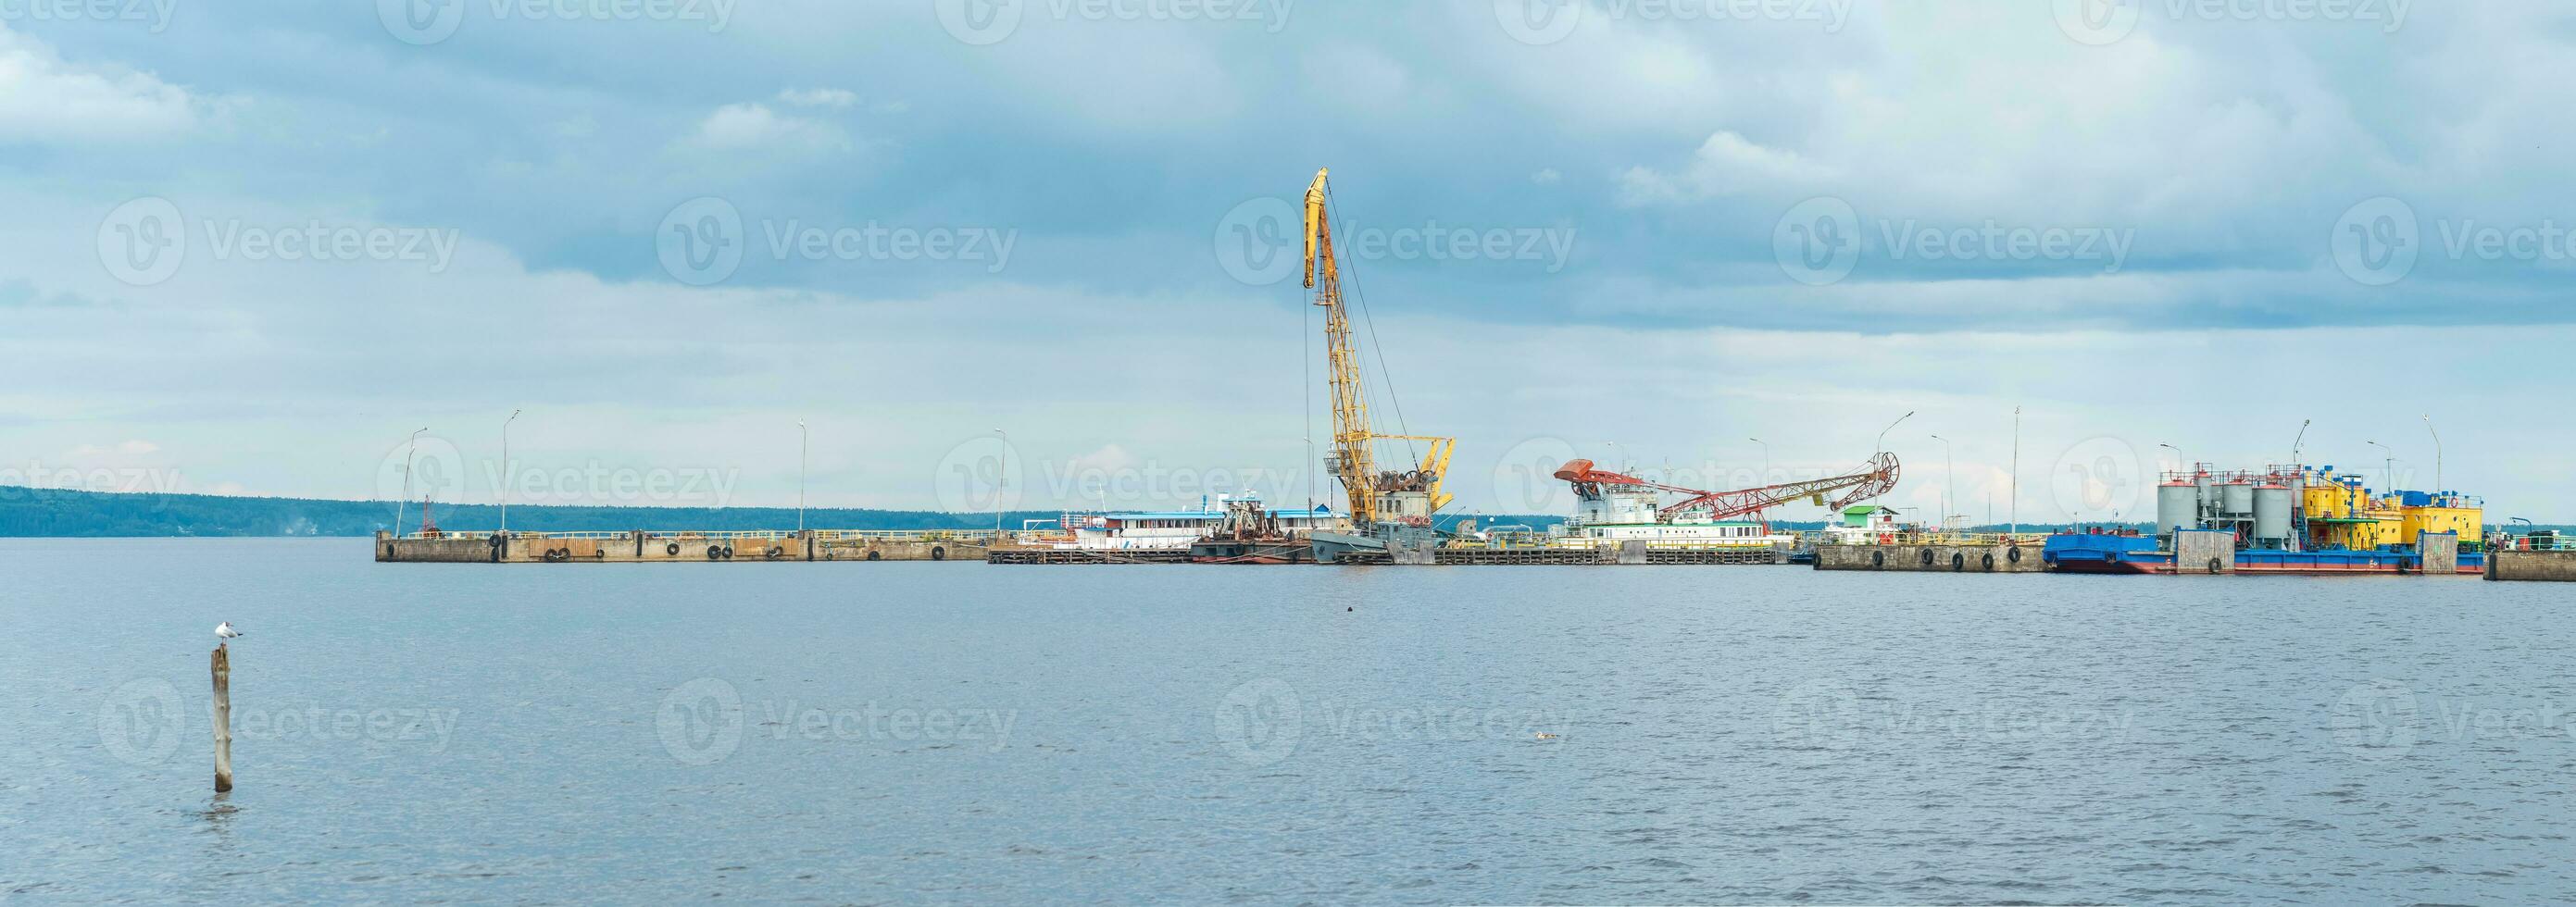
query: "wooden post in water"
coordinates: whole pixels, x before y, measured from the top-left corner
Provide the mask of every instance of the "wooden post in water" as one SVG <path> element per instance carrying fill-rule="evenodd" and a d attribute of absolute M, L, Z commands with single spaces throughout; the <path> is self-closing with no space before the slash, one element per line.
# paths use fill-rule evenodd
<path fill-rule="evenodd" d="M 228 649 L 220 643 L 211 655 L 212 687 L 212 727 L 215 755 L 215 790 L 219 793 L 230 791 L 233 787 L 233 774 L 230 756 L 231 732 L 230 728 L 229 677 Z"/>

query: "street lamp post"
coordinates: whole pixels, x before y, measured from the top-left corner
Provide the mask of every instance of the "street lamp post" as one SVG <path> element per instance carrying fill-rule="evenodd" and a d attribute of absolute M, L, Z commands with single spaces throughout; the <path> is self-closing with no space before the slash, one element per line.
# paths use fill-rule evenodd
<path fill-rule="evenodd" d="M 997 426 L 994 431 L 1003 444 L 997 465 L 996 477 L 996 508 L 994 528 L 994 542 L 998 544 L 1006 502 L 1007 469 L 1010 450 L 1007 433 Z"/>
<path fill-rule="evenodd" d="M 1885 451 L 1884 438 L 1886 434 L 1899 424 L 1912 416 L 1914 412 L 1910 411 L 1901 416 L 1880 433 L 1875 444 L 1873 454 Z"/>
<path fill-rule="evenodd" d="M 1955 479 L 1952 465 L 1951 442 L 1942 436 L 1935 434 L 1929 436 L 1944 443 L 1945 459 L 1942 525 L 1947 530 L 1949 519 L 1953 516 L 1954 504 Z"/>
<path fill-rule="evenodd" d="M 2185 471 L 2189 469 L 2189 464 L 2181 450 L 2177 446 L 2160 442 L 2157 446 L 2174 451 L 2176 455 L 2177 471 Z"/>
<path fill-rule="evenodd" d="M 2364 443 L 2382 448 L 2385 456 L 2383 474 L 2383 493 L 2392 493 L 2396 491 L 2393 480 L 2393 451 L 2388 446 L 2374 440 Z"/>
<path fill-rule="evenodd" d="M 2008 518 L 2010 522 L 2008 534 L 2017 537 L 2018 467 L 2018 430 L 2021 419 L 2022 407 L 2016 406 L 2014 413 L 2012 472 L 2009 483 L 2011 491 L 2008 501 Z"/>
<path fill-rule="evenodd" d="M 411 491 L 411 480 L 413 469 L 413 458 L 418 435 L 429 431 L 426 426 L 410 435 L 406 445 L 406 462 L 404 468 L 404 481 L 400 499 L 398 498 L 397 517 L 393 527 L 395 538 L 402 537 L 401 527 L 404 510 Z"/>
<path fill-rule="evenodd" d="M 2440 438 L 2431 421 L 2429 414 L 2424 414 L 2423 419 L 2436 447 L 2436 479 L 2434 491 L 2440 493 L 2448 490 L 2443 481 L 2442 474 L 2442 455 Z"/>
<path fill-rule="evenodd" d="M 2312 423 L 2312 419 L 2303 419 L 2302 426 L 2294 441 L 2291 460 L 2293 466 L 2304 466 L 2300 461 L 2303 444 L 2304 433 Z"/>
<path fill-rule="evenodd" d="M 799 504 L 799 532 L 801 536 L 805 529 L 806 491 L 808 452 L 810 448 L 810 432 L 805 421 L 799 420 L 797 424 L 800 430 L 800 459 Z"/>
<path fill-rule="evenodd" d="M 1763 450 L 1763 471 L 1755 484 L 1759 486 L 1770 484 L 1769 479 L 1770 450 L 1767 443 L 1758 438 L 1749 438 L 1752 442 L 1762 446 Z"/>
<path fill-rule="evenodd" d="M 502 431 L 502 477 L 503 485 L 500 491 L 500 506 L 499 533 L 506 537 L 507 533 L 507 509 L 509 501 L 510 486 L 514 483 L 510 469 L 509 446 L 509 427 L 523 411 L 516 409 L 505 421 Z"/>

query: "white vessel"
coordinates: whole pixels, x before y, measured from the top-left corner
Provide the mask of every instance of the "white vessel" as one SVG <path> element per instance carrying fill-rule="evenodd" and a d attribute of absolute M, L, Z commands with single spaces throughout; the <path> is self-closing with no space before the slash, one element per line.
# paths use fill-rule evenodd
<path fill-rule="evenodd" d="M 1660 512 L 1660 489 L 1641 485 L 1594 484 L 1589 490 L 1578 483 L 1578 511 L 1556 530 L 1563 540 L 1609 546 L 1632 540 L 1691 547 L 1730 547 L 1765 548 L 1796 543 L 1796 535 L 1774 531 L 1763 521 L 1711 519 L 1705 511 L 1664 516 Z"/>
<path fill-rule="evenodd" d="M 1259 497 L 1248 492 L 1243 495 L 1224 495 L 1202 500 L 1198 510 L 1066 513 L 1059 518 L 1062 531 L 1042 538 L 1037 544 L 1060 549 L 1095 550 L 1187 550 L 1227 518 L 1227 504 L 1240 501 L 1258 504 Z M 1303 535 L 1313 530 L 1347 527 L 1347 522 L 1334 514 L 1328 505 L 1318 505 L 1312 511 L 1271 509 L 1264 511 L 1281 529 L 1293 535 Z"/>

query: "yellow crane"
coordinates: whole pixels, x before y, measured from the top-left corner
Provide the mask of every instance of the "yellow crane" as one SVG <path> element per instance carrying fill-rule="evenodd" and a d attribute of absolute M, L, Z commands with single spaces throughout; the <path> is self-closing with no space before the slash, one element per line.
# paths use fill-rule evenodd
<path fill-rule="evenodd" d="M 1432 514 L 1452 500 L 1442 487 L 1455 442 L 1452 437 L 1376 434 L 1370 424 L 1362 369 L 1345 308 L 1327 208 L 1327 169 L 1320 169 L 1304 197 L 1305 287 L 1312 291 L 1314 305 L 1325 308 L 1326 343 L 1333 412 L 1333 450 L 1325 468 L 1342 483 L 1348 495 L 1350 516 L 1355 528 L 1364 532 L 1383 519 L 1428 526 Z M 1372 447 L 1378 440 L 1425 441 L 1429 446 L 1414 472 L 1377 471 Z"/>

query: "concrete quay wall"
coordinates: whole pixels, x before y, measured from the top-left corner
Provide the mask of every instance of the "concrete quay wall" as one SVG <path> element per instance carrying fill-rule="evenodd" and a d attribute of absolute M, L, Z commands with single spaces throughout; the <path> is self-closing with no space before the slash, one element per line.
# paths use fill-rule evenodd
<path fill-rule="evenodd" d="M 1997 544 L 1959 545 L 1927 544 L 1891 544 L 1887 545 L 1821 545 L 1816 548 L 1815 570 L 1841 571 L 2004 573 L 2034 573 L 2045 572 L 2036 546 L 2015 547 Z"/>
<path fill-rule="evenodd" d="M 2501 550 L 2490 552 L 2487 556 L 2484 577 L 2489 580 L 2510 581 L 2576 582 L 2576 551 L 2532 551 Z"/>

